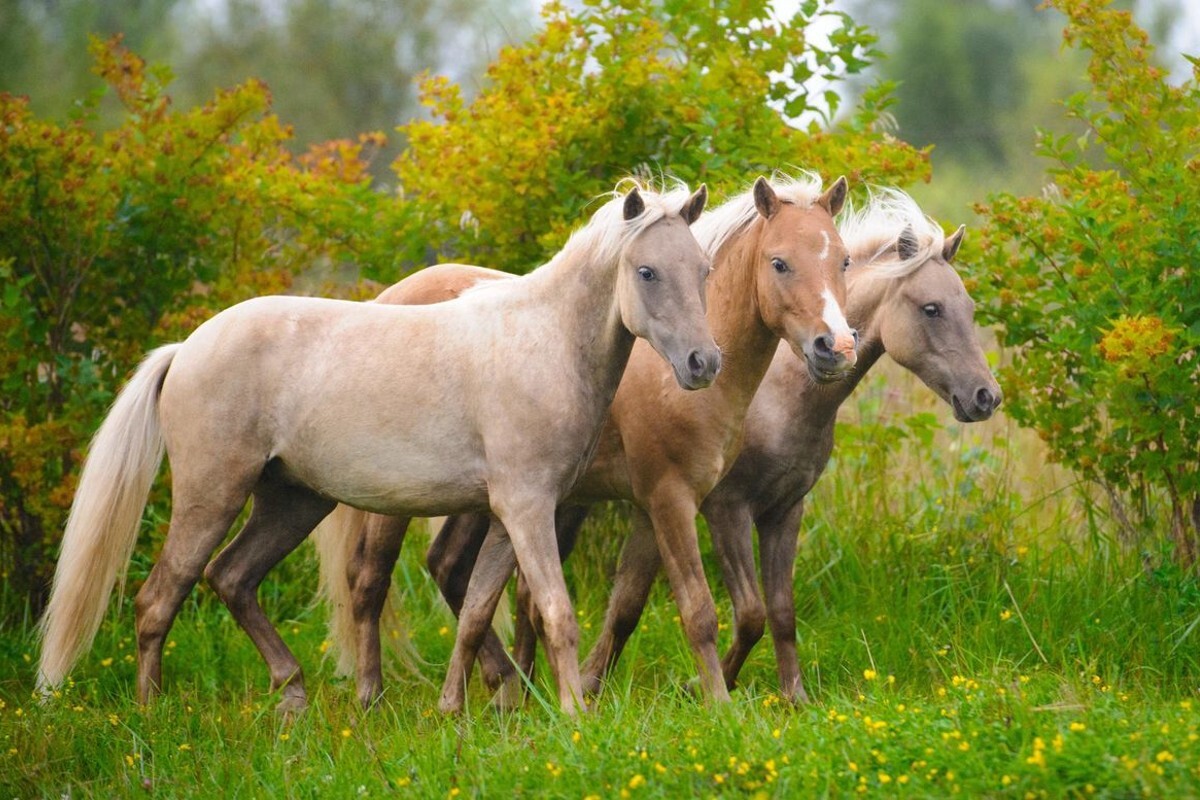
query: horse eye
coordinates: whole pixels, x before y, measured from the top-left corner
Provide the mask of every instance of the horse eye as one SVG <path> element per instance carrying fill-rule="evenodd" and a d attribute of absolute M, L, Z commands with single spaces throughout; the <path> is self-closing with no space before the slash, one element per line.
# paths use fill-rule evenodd
<path fill-rule="evenodd" d="M 786 262 L 779 258 L 773 258 L 771 263 L 776 272 L 781 273 L 786 273 L 790 269 Z"/>
<path fill-rule="evenodd" d="M 639 275 L 643 280 L 648 282 L 656 280 L 656 274 L 654 270 L 647 266 L 642 266 L 637 269 Z"/>
<path fill-rule="evenodd" d="M 941 306 L 936 303 L 930 303 L 922 306 L 922 313 L 928 318 L 935 318 L 941 316 Z"/>
<path fill-rule="evenodd" d="M 847 255 L 844 260 L 842 266 L 842 271 L 847 271 L 851 264 L 851 258 Z"/>

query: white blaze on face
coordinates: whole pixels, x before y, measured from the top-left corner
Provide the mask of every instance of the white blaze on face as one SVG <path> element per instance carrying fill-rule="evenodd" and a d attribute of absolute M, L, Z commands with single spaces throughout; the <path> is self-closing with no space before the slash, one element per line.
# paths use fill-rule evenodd
<path fill-rule="evenodd" d="M 856 360 L 855 342 L 852 331 L 838 302 L 827 286 L 822 293 L 823 307 L 822 318 L 828 327 L 835 340 L 834 350 L 844 356 L 850 364 L 854 364 Z"/>

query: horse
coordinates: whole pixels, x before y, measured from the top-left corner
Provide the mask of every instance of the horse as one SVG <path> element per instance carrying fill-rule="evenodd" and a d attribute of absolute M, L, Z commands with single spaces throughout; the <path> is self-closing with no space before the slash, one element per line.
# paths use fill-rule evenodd
<path fill-rule="evenodd" d="M 730 593 L 735 615 L 733 642 L 720 663 L 726 686 L 732 689 L 743 663 L 770 623 L 782 695 L 797 704 L 808 700 L 798 665 L 793 575 L 805 499 L 831 458 L 838 409 L 883 354 L 914 374 L 948 404 L 958 422 L 971 423 L 989 419 L 1003 399 L 974 330 L 974 304 L 952 264 L 966 231 L 962 225 L 948 238 L 905 192 L 894 189 L 879 189 L 861 210 L 848 209 L 838 227 L 854 262 L 848 274 L 847 318 L 861 335 L 857 367 L 845 381 L 819 384 L 809 380 L 805 367 L 780 346 L 747 414 L 743 447 L 731 469 L 701 503 L 725 585 Z M 619 566 L 602 633 L 585 669 L 585 684 L 596 679 L 598 669 L 611 665 L 629 633 L 635 629 L 658 567 L 658 553 L 642 530 L 633 529 L 647 541 L 627 545 Z M 752 528 L 757 528 L 764 600 L 756 583 Z M 526 629 L 518 627 L 518 638 L 534 644 Z M 518 660 L 522 668 L 533 662 L 531 651 Z M 559 529 L 560 538 L 571 539 L 574 533 Z"/>
<path fill-rule="evenodd" d="M 704 288 L 711 266 L 690 230 L 706 203 L 707 190 L 658 192 L 635 188 L 606 202 L 547 264 L 520 278 L 480 287 L 447 304 L 413 307 L 298 297 L 260 297 L 228 308 L 201 325 L 185 341 L 154 349 L 137 370 L 94 437 L 67 523 L 48 608 L 41 624 L 42 644 L 37 684 L 44 693 L 60 683 L 94 637 L 113 585 L 130 558 L 146 497 L 165 450 L 172 466 L 172 514 L 162 552 L 135 600 L 139 699 L 144 704 L 160 691 L 163 643 L 181 604 L 202 573 L 265 658 L 283 712 L 298 710 L 307 704 L 301 667 L 260 608 L 255 593 L 266 572 L 300 543 L 339 502 L 381 513 L 430 515 L 488 510 L 509 529 L 541 614 L 548 616 L 546 646 L 558 677 L 561 706 L 570 713 L 582 702 L 575 622 L 554 543 L 553 512 L 585 465 L 638 336 L 670 363 L 668 370 L 685 390 L 711 385 L 721 359 L 706 322 Z M 253 509 L 244 527 L 210 564 L 210 557 L 251 496 Z"/>
<path fill-rule="evenodd" d="M 822 192 L 820 177 L 806 173 L 798 178 L 758 179 L 753 186 L 702 217 L 694 227 L 698 239 L 713 258 L 714 270 L 708 286 L 708 322 L 721 348 L 724 367 L 711 388 L 695 396 L 674 390 L 645 348 L 635 346 L 592 460 L 560 510 L 558 526 L 569 527 L 574 505 L 612 498 L 631 500 L 636 507 L 635 524 L 666 557 L 667 569 L 707 698 L 728 700 L 716 649 L 717 616 L 700 561 L 695 522 L 698 505 L 730 465 L 739 448 L 744 414 L 780 340 L 804 362 L 813 381 L 839 381 L 855 361 L 855 336 L 841 310 L 848 257 L 833 222 L 845 199 L 847 187 L 844 177 Z M 452 516 L 430 552 L 427 563 L 461 622 L 440 705 L 446 712 L 460 708 L 473 662 L 481 646 L 486 676 L 512 669 L 489 624 L 513 565 L 502 527 L 491 524 L 485 515 Z M 357 641 L 360 700 L 368 701 L 378 686 L 378 606 L 371 615 L 360 615 L 361 597 L 385 594 L 397 546 L 372 543 L 402 537 L 407 520 L 388 521 L 347 513 L 319 552 L 343 547 L 340 563 L 349 563 L 348 579 L 327 581 L 334 609 L 354 609 L 354 619 L 333 625 L 333 634 Z M 357 527 L 364 542 L 359 552 L 348 556 L 355 537 L 344 532 Z M 465 284 L 489 278 L 473 273 L 460 275 Z"/>

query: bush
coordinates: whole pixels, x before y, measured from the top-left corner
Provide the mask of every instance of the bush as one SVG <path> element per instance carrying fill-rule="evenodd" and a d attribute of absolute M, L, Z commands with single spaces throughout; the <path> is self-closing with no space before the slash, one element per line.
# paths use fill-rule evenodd
<path fill-rule="evenodd" d="M 363 156 L 381 140 L 378 135 L 324 145 L 296 160 L 284 147 L 290 132 L 269 112 L 268 88 L 254 81 L 221 93 L 201 108 L 174 111 L 165 90 L 169 77 L 112 41 L 91 44 L 97 72 L 117 96 L 125 114 L 116 129 L 98 132 L 94 113 L 99 97 L 80 105 L 76 118 L 63 125 L 34 117 L 25 98 L 0 95 L 0 335 L 0 567 L 20 593 L 38 608 L 52 562 L 51 555 L 73 494 L 74 470 L 84 445 L 118 386 L 146 349 L 161 341 L 183 337 L 212 312 L 247 297 L 287 289 L 293 274 L 319 260 L 364 259 L 383 272 L 403 258 L 404 207 L 371 190 Z"/>
<path fill-rule="evenodd" d="M 998 325 L 1001 343 L 1012 348 L 1012 363 L 1001 371 L 1007 410 L 1021 423 L 1036 428 L 1054 457 L 1107 488 L 1119 521 L 1128 533 L 1154 526 L 1156 499 L 1165 499 L 1177 557 L 1183 565 L 1195 565 L 1200 547 L 1200 290 L 1195 271 L 1200 224 L 1200 66 L 1194 66 L 1192 79 L 1176 87 L 1152 60 L 1152 49 L 1128 13 L 1108 9 L 1098 0 L 1050 0 L 1069 17 L 1065 42 L 1090 51 L 1089 89 L 1065 101 L 1066 114 L 1086 127 L 1083 137 L 1039 135 L 1038 154 L 1052 160 L 1051 183 L 1041 197 L 996 196 L 977 209 L 988 218 L 983 238 L 989 274 L 978 289 L 986 318 Z"/>
<path fill-rule="evenodd" d="M 526 272 L 557 250 L 595 197 L 633 170 L 654 176 L 664 172 L 690 182 L 707 181 L 714 190 L 742 188 L 757 175 L 793 165 L 820 171 L 829 181 L 838 176 L 902 184 L 928 176 L 927 155 L 877 130 L 888 87 L 873 88 L 840 131 L 824 131 L 816 121 L 801 130 L 787 121 L 804 114 L 818 120 L 826 106 L 838 111 L 838 92 L 829 88 L 818 102 L 801 83 L 815 76 L 837 83 L 836 70 L 857 74 L 874 54 L 874 37 L 843 14 L 829 11 L 827 1 L 809 0 L 785 24 L 771 20 L 768 0 L 700 4 L 671 0 L 587 0 L 576 10 L 554 2 L 544 7 L 544 30 L 525 45 L 506 48 L 488 70 L 485 86 L 468 106 L 459 87 L 438 76 L 425 78 L 421 97 L 434 119 L 413 121 L 402 129 L 410 145 L 394 165 L 406 192 L 420 204 L 430 244 L 442 259 L 470 259 L 509 271 Z M 805 39 L 808 23 L 820 16 L 836 17 L 839 25 L 824 49 Z"/>

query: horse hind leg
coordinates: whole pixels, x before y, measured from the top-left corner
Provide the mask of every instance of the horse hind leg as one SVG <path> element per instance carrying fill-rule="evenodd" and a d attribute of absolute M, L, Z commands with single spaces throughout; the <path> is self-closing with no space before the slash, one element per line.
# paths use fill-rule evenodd
<path fill-rule="evenodd" d="M 230 481 L 227 476 L 237 474 L 238 470 L 222 465 L 223 481 L 209 480 L 210 476 L 189 476 L 183 467 L 176 467 L 172 496 L 172 515 L 168 533 L 158 559 L 135 600 L 138 670 L 137 685 L 139 702 L 146 703 L 160 691 L 162 680 L 162 654 L 164 642 L 183 601 L 199 579 L 211 555 L 233 524 L 245 503 L 261 466 L 242 470 L 242 479 Z M 225 491 L 214 491 L 212 487 L 224 484 Z"/>
<path fill-rule="evenodd" d="M 380 620 L 390 587 L 392 573 L 412 518 L 367 514 L 359 533 L 360 543 L 348 567 L 348 578 L 351 588 L 351 602 L 355 631 L 357 696 L 364 709 L 370 708 L 382 695 L 382 665 Z"/>
<path fill-rule="evenodd" d="M 204 570 L 207 580 L 241 627 L 251 638 L 270 669 L 272 690 L 282 690 L 279 711 L 297 711 L 303 709 L 307 702 L 300 665 L 258 603 L 257 590 L 267 572 L 293 550 L 334 507 L 334 503 L 303 487 L 284 483 L 276 477 L 265 476 L 254 490 L 254 503 L 250 518 L 238 534 Z"/>

